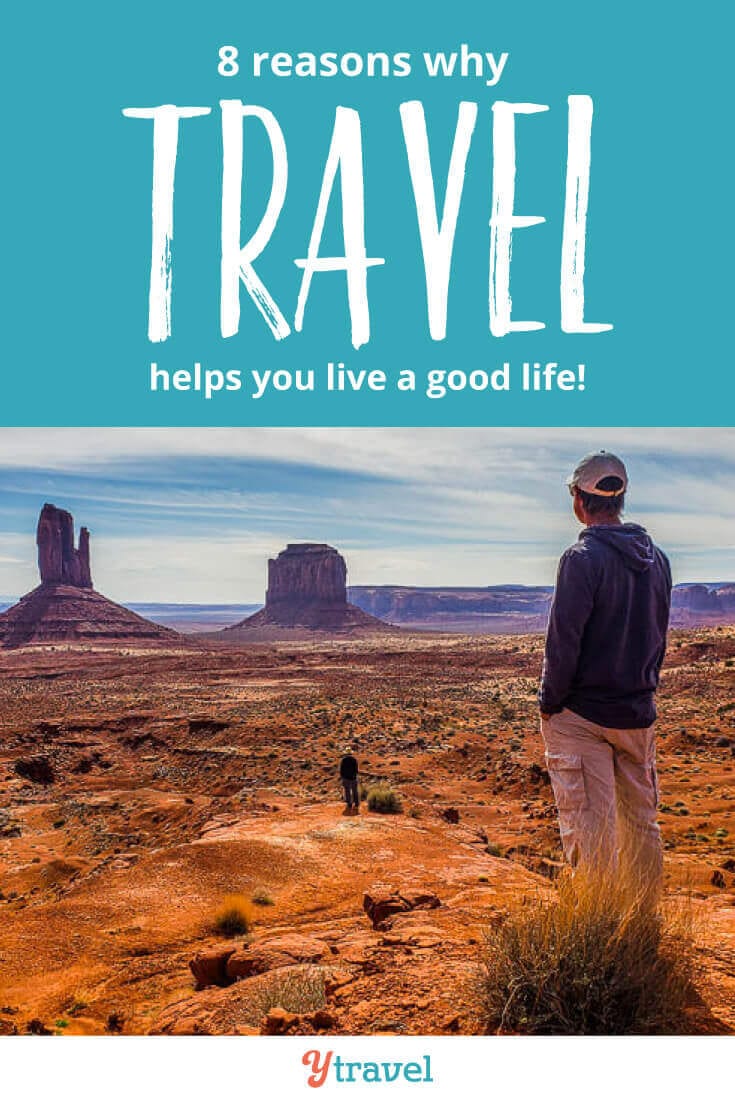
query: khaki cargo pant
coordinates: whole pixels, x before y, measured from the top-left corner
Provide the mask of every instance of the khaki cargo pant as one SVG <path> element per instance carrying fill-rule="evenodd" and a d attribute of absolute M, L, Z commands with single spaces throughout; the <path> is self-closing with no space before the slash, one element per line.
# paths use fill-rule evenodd
<path fill-rule="evenodd" d="M 612 872 L 624 867 L 646 891 L 657 893 L 661 884 L 663 861 L 661 836 L 657 821 L 658 786 L 656 769 L 654 727 L 626 730 L 606 728 L 585 719 L 568 709 L 540 722 L 546 750 L 546 760 L 557 806 L 563 850 L 570 864 L 599 867 Z"/>

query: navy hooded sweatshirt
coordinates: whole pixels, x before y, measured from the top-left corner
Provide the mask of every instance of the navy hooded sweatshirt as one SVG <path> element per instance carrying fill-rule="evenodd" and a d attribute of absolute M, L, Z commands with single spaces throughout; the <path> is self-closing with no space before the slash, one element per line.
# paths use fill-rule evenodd
<path fill-rule="evenodd" d="M 651 726 L 656 717 L 654 696 L 665 651 L 671 592 L 671 573 L 668 559 L 640 525 L 629 524 L 599 525 L 583 529 L 576 543 L 561 556 L 547 634 L 539 698 L 541 712 L 552 714 L 566 708 L 595 723 L 611 728 L 628 729 Z"/>

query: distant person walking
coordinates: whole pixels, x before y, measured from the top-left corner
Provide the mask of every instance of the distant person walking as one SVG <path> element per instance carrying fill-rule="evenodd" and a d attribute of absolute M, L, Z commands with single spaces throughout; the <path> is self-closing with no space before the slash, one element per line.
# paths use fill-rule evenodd
<path fill-rule="evenodd" d="M 603 450 L 584 457 L 568 480 L 575 516 L 584 527 L 577 540 L 561 557 L 547 633 L 539 700 L 547 763 L 558 811 L 562 843 L 567 861 L 611 872 L 624 866 L 644 891 L 657 895 L 662 877 L 662 845 L 657 819 L 658 793 L 654 741 L 655 696 L 666 645 L 671 589 L 671 573 L 668 559 L 640 525 L 620 522 L 629 478 L 622 460 Z"/>
<path fill-rule="evenodd" d="M 358 763 L 350 748 L 346 748 L 340 763 L 340 777 L 344 792 L 345 803 L 348 809 L 359 809 Z"/>

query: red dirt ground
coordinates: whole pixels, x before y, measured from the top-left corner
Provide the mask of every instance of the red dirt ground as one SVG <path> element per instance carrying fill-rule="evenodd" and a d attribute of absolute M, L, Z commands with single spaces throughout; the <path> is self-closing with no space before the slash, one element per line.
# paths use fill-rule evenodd
<path fill-rule="evenodd" d="M 203 644 L 29 647 L 0 654 L 0 1032 L 246 1032 L 259 1031 L 263 1014 L 291 983 L 308 1002 L 310 985 L 325 982 L 329 1032 L 481 1033 L 485 1027 L 475 983 L 483 930 L 525 895 L 549 892 L 560 855 L 554 809 L 537 728 L 535 697 L 541 650 L 540 636 L 394 636 L 340 642 L 318 641 L 226 647 Z M 700 993 L 721 1031 L 735 1031 L 735 628 L 724 627 L 673 632 L 660 696 L 659 759 L 668 895 L 692 890 L 698 915 Z M 231 985 L 196 991 L 188 961 L 224 940 L 212 932 L 212 919 L 225 893 L 272 899 L 256 906 L 251 946 L 279 968 Z M 365 782 L 386 780 L 402 795 L 402 814 L 344 816 L 335 777 L 339 756 L 347 743 L 356 749 Z M 363 893 L 377 888 L 435 893 L 442 906 L 399 913 L 388 930 L 374 929 L 363 909 Z"/>

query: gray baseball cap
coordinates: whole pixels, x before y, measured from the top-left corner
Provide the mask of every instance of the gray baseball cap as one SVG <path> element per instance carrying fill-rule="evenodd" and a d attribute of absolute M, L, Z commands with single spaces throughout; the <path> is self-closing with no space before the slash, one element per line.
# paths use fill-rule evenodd
<path fill-rule="evenodd" d="M 617 497 L 625 493 L 628 485 L 628 478 L 625 466 L 621 459 L 612 453 L 603 450 L 587 455 L 581 459 L 573 472 L 566 481 L 571 493 L 576 489 L 591 494 L 606 497 Z M 607 479 L 614 479 L 615 483 L 609 483 L 604 489 L 599 484 Z"/>

